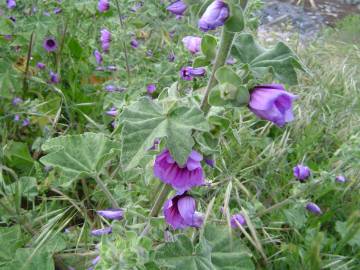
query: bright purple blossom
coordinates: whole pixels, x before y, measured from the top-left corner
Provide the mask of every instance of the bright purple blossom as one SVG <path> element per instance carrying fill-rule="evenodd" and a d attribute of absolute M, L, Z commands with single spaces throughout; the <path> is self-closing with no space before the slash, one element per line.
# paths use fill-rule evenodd
<path fill-rule="evenodd" d="M 293 168 L 294 177 L 295 176 L 298 181 L 303 182 L 310 177 L 311 172 L 309 168 L 310 167 L 305 166 L 301 164 L 298 165 Z"/>
<path fill-rule="evenodd" d="M 238 222 L 241 226 L 245 226 L 246 224 L 246 220 L 242 214 L 236 214 L 232 215 L 232 216 L 230 220 L 231 226 L 233 228 L 238 228 L 238 224 L 237 224 Z"/>
<path fill-rule="evenodd" d="M 99 32 L 101 33 L 100 40 L 102 48 L 104 52 L 108 52 L 110 47 L 111 37 L 111 32 L 104 28 Z"/>
<path fill-rule="evenodd" d="M 124 211 L 121 209 L 117 209 L 109 208 L 111 209 L 99 210 L 98 209 L 97 214 L 105 218 L 112 220 L 119 220 L 123 219 L 124 215 Z"/>
<path fill-rule="evenodd" d="M 250 97 L 250 101 L 248 106 L 251 111 L 256 115 L 261 118 L 272 122 L 278 126 L 281 127 L 294 119 L 292 109 L 293 102 L 297 97 L 297 96 L 285 91 L 284 85 L 276 84 L 268 84 L 266 85 L 259 85 L 254 88 L 251 92 Z"/>
<path fill-rule="evenodd" d="M 187 36 L 183 38 L 182 41 L 185 47 L 193 54 L 199 53 L 201 44 L 202 39 L 200 37 L 192 36 Z"/>
<path fill-rule="evenodd" d="M 211 158 L 205 158 L 204 160 L 206 164 L 213 168 L 215 167 L 215 160 Z"/>
<path fill-rule="evenodd" d="M 147 85 L 147 91 L 149 95 L 150 93 L 150 95 L 154 93 L 156 90 L 156 85 L 154 84 L 151 84 Z"/>
<path fill-rule="evenodd" d="M 189 67 L 183 67 L 180 71 L 180 75 L 183 80 L 187 80 L 189 81 L 193 79 L 195 77 L 201 77 L 205 75 L 206 73 L 206 72 L 205 68 L 199 67 L 200 68 L 195 68 L 191 67 L 187 66 Z"/>
<path fill-rule="evenodd" d="M 19 97 L 15 97 L 14 99 L 13 97 L 12 104 L 13 106 L 17 106 L 19 104 L 23 102 L 23 100 Z"/>
<path fill-rule="evenodd" d="M 60 82 L 60 78 L 59 74 L 55 73 L 52 71 L 50 71 L 50 83 L 52 84 L 56 84 Z"/>
<path fill-rule="evenodd" d="M 91 235 L 96 236 L 100 236 L 105 234 L 109 234 L 112 233 L 112 227 L 104 227 L 106 228 L 92 230 L 91 233 Z"/>
<path fill-rule="evenodd" d="M 337 181 L 335 182 L 344 183 L 347 181 L 346 177 L 342 175 L 337 175 L 339 176 L 336 176 L 335 180 Z"/>
<path fill-rule="evenodd" d="M 139 44 L 137 40 L 134 38 L 130 41 L 130 43 L 131 47 L 135 49 L 138 48 Z"/>
<path fill-rule="evenodd" d="M 190 189 L 195 186 L 200 186 L 205 184 L 203 168 L 202 167 L 201 162 L 203 158 L 201 154 L 192 149 L 192 151 L 189 156 L 186 163 L 182 166 L 178 165 L 171 155 L 168 149 L 166 149 L 156 157 L 154 167 L 154 175 L 158 178 L 165 183 L 170 185 L 179 192 L 183 192 Z"/>
<path fill-rule="evenodd" d="M 17 113 L 14 117 L 14 121 L 17 122 L 20 120 L 20 117 Z"/>
<path fill-rule="evenodd" d="M 57 50 L 57 43 L 55 38 L 53 37 L 48 37 L 44 39 L 43 45 L 44 49 L 48 52 L 53 52 Z"/>
<path fill-rule="evenodd" d="M 110 1 L 108 0 L 99 0 L 98 4 L 98 8 L 99 12 L 105 12 L 109 10 L 110 6 Z"/>
<path fill-rule="evenodd" d="M 43 63 L 42 62 L 38 62 L 36 65 L 37 68 L 42 70 L 43 69 L 47 66 Z"/>
<path fill-rule="evenodd" d="M 180 1 L 176 1 L 172 3 L 166 8 L 167 10 L 175 15 L 183 15 L 187 8 L 187 6 L 185 2 L 181 0 Z"/>
<path fill-rule="evenodd" d="M 97 50 L 95 50 L 93 54 L 94 54 L 95 59 L 98 65 L 101 65 L 103 60 L 101 53 Z"/>
<path fill-rule="evenodd" d="M 200 19 L 198 23 L 199 29 L 205 32 L 211 30 L 213 30 L 220 26 L 224 25 L 229 16 L 230 13 L 228 5 L 224 2 L 220 0 L 215 0 L 214 2 L 209 5 L 204 13 Z"/>
<path fill-rule="evenodd" d="M 14 0 L 6 0 L 7 7 L 10 9 L 12 9 L 16 7 L 16 1 Z"/>
<path fill-rule="evenodd" d="M 166 222 L 171 225 L 173 229 L 183 229 L 187 227 L 201 227 L 203 220 L 203 215 L 196 211 L 196 203 L 195 199 L 190 196 L 186 194 L 177 195 L 170 199 L 165 202 L 163 210 Z"/>
<path fill-rule="evenodd" d="M 106 111 L 106 114 L 112 117 L 116 117 L 118 114 L 118 110 L 114 107 L 113 106 L 110 110 Z"/>
<path fill-rule="evenodd" d="M 321 215 L 322 213 L 322 212 L 319 206 L 316 204 L 312 202 L 310 202 L 306 205 L 306 209 L 311 212 L 317 215 Z"/>

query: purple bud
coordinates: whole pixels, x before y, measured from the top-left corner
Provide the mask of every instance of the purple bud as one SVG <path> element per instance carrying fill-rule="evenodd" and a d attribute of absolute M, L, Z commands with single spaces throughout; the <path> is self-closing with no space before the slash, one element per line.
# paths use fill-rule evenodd
<path fill-rule="evenodd" d="M 159 144 L 160 142 L 160 140 L 159 139 L 155 139 L 155 140 L 152 147 L 148 149 L 151 150 L 155 150 Z"/>
<path fill-rule="evenodd" d="M 58 7 L 59 8 L 55 8 L 53 12 L 55 13 L 53 14 L 58 14 L 62 12 L 62 9 Z"/>
<path fill-rule="evenodd" d="M 172 51 L 168 56 L 168 61 L 170 62 L 174 62 L 176 57 L 174 53 Z"/>
<path fill-rule="evenodd" d="M 199 53 L 201 44 L 202 39 L 200 37 L 192 36 L 187 36 L 183 38 L 182 41 L 185 47 L 193 54 Z"/>
<path fill-rule="evenodd" d="M 48 52 L 53 52 L 57 50 L 57 43 L 54 37 L 48 37 L 44 39 L 43 45 L 44 49 Z"/>
<path fill-rule="evenodd" d="M 97 215 L 98 214 L 103 217 L 112 220 L 120 220 L 122 219 L 124 215 L 124 211 L 121 209 L 114 209 L 110 208 L 110 209 L 101 210 L 97 211 Z"/>
<path fill-rule="evenodd" d="M 14 117 L 14 121 L 17 122 L 20 120 L 20 117 L 17 113 Z"/>
<path fill-rule="evenodd" d="M 43 63 L 42 62 L 38 62 L 36 65 L 37 68 L 42 70 L 43 69 L 47 66 Z"/>
<path fill-rule="evenodd" d="M 135 49 L 138 48 L 139 44 L 137 40 L 133 38 L 130 43 L 131 47 Z"/>
<path fill-rule="evenodd" d="M 180 69 L 180 75 L 183 80 L 187 80 L 189 81 L 193 79 L 195 77 L 201 77 L 205 75 L 206 73 L 206 72 L 205 68 L 199 67 L 200 68 L 184 67 Z"/>
<path fill-rule="evenodd" d="M 93 54 L 98 65 L 100 65 L 102 63 L 103 59 L 101 53 L 97 50 L 96 49 L 93 53 Z"/>
<path fill-rule="evenodd" d="M 91 231 L 91 235 L 95 236 L 99 236 L 112 233 L 112 227 L 105 227 L 105 228 L 93 230 Z"/>
<path fill-rule="evenodd" d="M 336 176 L 336 180 L 335 178 L 336 182 L 342 183 L 345 183 L 347 181 L 346 177 L 342 175 L 340 175 Z"/>
<path fill-rule="evenodd" d="M 226 59 L 226 64 L 231 65 L 235 64 L 236 63 L 236 59 L 230 56 L 231 57 L 228 57 L 227 61 Z"/>
<path fill-rule="evenodd" d="M 297 99 L 297 96 L 290 93 L 286 91 L 283 85 L 279 84 L 265 84 L 263 85 L 259 85 L 252 89 L 250 95 L 250 100 L 248 106 L 251 111 L 260 118 L 273 122 L 276 126 L 283 127 L 287 123 L 292 121 L 294 118 L 292 110 L 293 105 L 293 101 Z"/>
<path fill-rule="evenodd" d="M 205 160 L 204 158 L 205 163 L 211 167 L 214 168 L 215 166 L 215 160 L 210 158 L 206 158 Z"/>
<path fill-rule="evenodd" d="M 100 261 L 101 257 L 99 256 L 95 257 L 92 261 L 92 264 L 95 265 Z"/>
<path fill-rule="evenodd" d="M 322 212 L 319 206 L 312 202 L 311 202 L 307 204 L 306 207 L 307 210 L 317 215 L 321 215 L 322 213 Z"/>
<path fill-rule="evenodd" d="M 238 222 L 241 226 L 245 226 L 246 225 L 246 221 L 243 215 L 241 214 L 236 214 L 232 216 L 230 221 L 232 229 L 233 228 L 238 228 L 238 224 L 237 224 Z"/>
<path fill-rule="evenodd" d="M 16 23 L 16 18 L 14 16 L 10 16 L 9 19 L 14 23 Z"/>
<path fill-rule="evenodd" d="M 27 118 L 23 120 L 22 125 L 24 127 L 31 125 L 30 124 L 30 120 Z"/>
<path fill-rule="evenodd" d="M 181 1 L 176 1 L 172 3 L 166 8 L 167 10 L 175 15 L 183 15 L 187 8 L 187 5 L 183 2 L 185 1 L 179 0 Z"/>
<path fill-rule="evenodd" d="M 60 76 L 56 73 L 55 73 L 52 71 L 50 71 L 50 83 L 52 84 L 56 84 L 60 82 Z"/>
<path fill-rule="evenodd" d="M 108 11 L 110 7 L 110 3 L 109 0 L 99 0 L 98 4 L 98 8 L 99 12 L 103 13 L 104 12 Z"/>
<path fill-rule="evenodd" d="M 97 66 L 95 70 L 98 71 L 105 71 L 105 67 L 101 66 L 98 66 L 98 68 Z"/>
<path fill-rule="evenodd" d="M 154 93 L 156 90 L 156 85 L 154 84 L 151 84 L 147 85 L 147 91 L 149 95 L 150 93 L 150 95 Z"/>
<path fill-rule="evenodd" d="M 17 106 L 19 104 L 23 102 L 23 100 L 19 97 L 15 97 L 12 101 L 13 106 Z"/>
<path fill-rule="evenodd" d="M 215 0 L 214 2 L 209 5 L 204 13 L 200 19 L 198 23 L 199 29 L 205 32 L 211 30 L 213 30 L 220 26 L 224 25 L 229 16 L 230 11 L 228 5 L 224 2 L 220 0 Z"/>
<path fill-rule="evenodd" d="M 117 69 L 117 67 L 113 65 L 110 65 L 105 68 L 109 71 L 116 71 Z"/>
<path fill-rule="evenodd" d="M 4 38 L 7 40 L 11 40 L 12 39 L 12 35 L 4 35 Z"/>
<path fill-rule="evenodd" d="M 310 177 L 311 172 L 309 168 L 306 166 L 300 164 L 296 166 L 293 169 L 294 176 L 295 176 L 298 181 L 303 182 Z"/>
<path fill-rule="evenodd" d="M 143 2 L 140 2 L 136 3 L 132 8 L 131 6 L 130 11 L 134 12 L 138 12 L 136 11 L 141 8 L 143 6 Z"/>
<path fill-rule="evenodd" d="M 104 28 L 99 32 L 101 33 L 100 40 L 102 48 L 104 52 L 108 52 L 110 47 L 111 37 L 111 32 Z"/>
<path fill-rule="evenodd" d="M 118 110 L 114 107 L 113 107 L 108 111 L 106 111 L 106 114 L 112 117 L 116 117 L 118 114 Z"/>
<path fill-rule="evenodd" d="M 170 30 L 169 35 L 171 39 L 174 38 L 176 31 L 171 31 Z"/>
<path fill-rule="evenodd" d="M 12 9 L 16 7 L 16 1 L 14 0 L 6 0 L 7 7 L 10 9 Z"/>
<path fill-rule="evenodd" d="M 147 49 L 146 54 L 148 57 L 152 57 L 153 55 L 153 54 L 152 50 L 148 50 Z"/>

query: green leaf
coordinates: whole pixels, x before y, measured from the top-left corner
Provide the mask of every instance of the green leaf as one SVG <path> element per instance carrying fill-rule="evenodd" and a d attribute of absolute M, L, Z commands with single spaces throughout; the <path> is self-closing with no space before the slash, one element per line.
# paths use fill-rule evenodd
<path fill-rule="evenodd" d="M 0 82 L 1 96 L 11 98 L 16 91 L 16 90 L 20 88 L 21 80 L 20 80 L 17 72 L 13 69 L 12 64 L 13 63 L 8 62 L 0 61 Z"/>
<path fill-rule="evenodd" d="M 71 55 L 73 58 L 80 59 L 82 55 L 83 50 L 80 44 L 77 39 L 73 38 L 71 38 L 68 44 L 69 50 L 70 48 Z"/>
<path fill-rule="evenodd" d="M 202 38 L 201 45 L 201 50 L 206 59 L 211 61 L 211 60 L 215 58 L 216 54 L 217 41 L 215 37 L 211 35 L 207 34 Z"/>
<path fill-rule="evenodd" d="M 251 270 L 255 268 L 251 259 L 251 253 L 242 243 L 241 239 L 236 236 L 230 236 L 228 228 L 224 227 L 217 227 L 213 225 L 207 225 L 204 230 L 204 234 L 196 245 L 193 244 L 190 239 L 183 235 L 179 235 L 176 241 L 171 243 L 166 243 L 158 247 L 155 256 L 160 262 L 172 269 L 180 270 L 184 269 L 193 270 Z"/>
<path fill-rule="evenodd" d="M 305 71 L 305 68 L 296 55 L 287 45 L 281 42 L 277 43 L 273 48 L 267 49 L 260 46 L 254 39 L 252 35 L 244 33 L 239 35 L 231 50 L 231 54 L 238 59 L 245 65 L 248 65 L 251 73 L 255 78 L 260 79 L 270 73 L 278 80 L 283 83 L 290 84 L 297 84 L 297 76 L 295 68 Z"/>
<path fill-rule="evenodd" d="M 167 137 L 167 146 L 177 163 L 184 164 L 188 157 L 194 144 L 191 134 L 192 130 L 206 131 L 210 130 L 208 124 L 201 110 L 195 107 L 190 108 L 182 106 L 176 106 L 170 110 L 166 111 L 158 104 L 147 98 L 143 98 L 126 108 L 120 117 L 123 124 L 122 135 L 121 133 L 122 143 L 122 152 L 121 161 L 127 171 L 128 170 L 137 166 L 148 150 L 153 145 L 155 138 Z"/>
<path fill-rule="evenodd" d="M 15 252 L 19 248 L 23 245 L 23 241 L 21 233 L 21 229 L 19 225 L 14 225 L 16 226 L 8 227 L 0 227 L 0 240 L 2 244 L 1 246 L 0 244 L 0 268 L 2 264 L 2 263 L 6 261 L 11 261 Z"/>
<path fill-rule="evenodd" d="M 22 249 L 17 249 L 15 254 L 13 255 L 14 259 L 11 263 L 7 264 L 2 270 L 11 270 L 15 269 L 22 270 L 55 270 L 54 263 L 52 258 L 52 254 L 42 251 L 37 251 L 31 248 L 20 248 Z"/>
<path fill-rule="evenodd" d="M 5 156 L 7 159 L 7 161 L 11 167 L 17 168 L 25 172 L 29 171 L 32 167 L 34 162 L 32 157 L 30 154 L 30 152 L 27 144 L 22 142 L 16 142 L 12 141 L 10 142 L 9 142 L 8 146 L 5 150 Z"/>
<path fill-rule="evenodd" d="M 230 13 L 230 15 L 225 24 L 225 27 L 227 31 L 232 32 L 240 32 L 244 29 L 245 25 L 244 17 L 242 9 L 240 5 L 236 4 L 229 3 Z"/>
<path fill-rule="evenodd" d="M 21 196 L 25 197 L 31 200 L 35 198 L 38 194 L 38 191 L 36 178 L 32 177 L 21 177 L 19 180 L 9 185 L 5 186 L 5 191 L 6 189 L 7 194 L 11 194 L 15 195 L 16 190 L 18 189 Z"/>
<path fill-rule="evenodd" d="M 56 137 L 45 142 L 42 146 L 42 150 L 49 153 L 40 159 L 43 164 L 48 166 L 52 166 L 60 169 L 65 176 L 73 180 L 83 177 L 93 176 L 95 174 L 100 172 L 105 162 L 109 160 L 114 154 L 118 144 L 112 141 L 103 134 L 99 133 L 85 133 L 81 135 L 72 135 Z"/>
<path fill-rule="evenodd" d="M 207 66 L 211 64 L 211 61 L 207 59 L 207 58 L 203 56 L 200 56 L 194 59 L 193 67 L 202 67 Z"/>

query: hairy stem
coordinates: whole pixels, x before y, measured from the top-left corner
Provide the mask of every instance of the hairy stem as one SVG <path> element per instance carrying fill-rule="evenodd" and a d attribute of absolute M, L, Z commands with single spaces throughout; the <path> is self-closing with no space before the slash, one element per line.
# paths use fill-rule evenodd
<path fill-rule="evenodd" d="M 98 185 L 102 190 L 110 202 L 113 208 L 120 208 L 118 204 L 114 198 L 111 193 L 108 189 L 105 184 L 97 174 L 95 177 L 94 177 Z"/>
<path fill-rule="evenodd" d="M 235 34 L 230 32 L 226 31 L 225 26 L 222 31 L 220 46 L 217 52 L 214 65 L 213 66 L 211 75 L 206 88 L 206 91 L 201 104 L 201 108 L 205 114 L 207 114 L 211 106 L 209 105 L 208 100 L 209 95 L 212 89 L 217 83 L 215 76 L 216 72 L 219 68 L 225 64 L 227 57 L 233 41 Z"/>
<path fill-rule="evenodd" d="M 155 217 L 158 215 L 164 203 L 172 189 L 171 186 L 167 185 L 168 184 L 163 184 L 163 186 L 157 198 L 156 199 L 154 204 L 150 212 L 149 216 L 150 218 Z M 150 229 L 150 219 L 149 221 L 141 234 L 141 236 L 146 236 Z"/>

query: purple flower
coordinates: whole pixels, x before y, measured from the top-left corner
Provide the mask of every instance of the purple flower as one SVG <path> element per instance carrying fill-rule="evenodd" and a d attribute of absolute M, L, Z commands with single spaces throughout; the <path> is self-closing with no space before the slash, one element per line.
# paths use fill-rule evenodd
<path fill-rule="evenodd" d="M 19 104 L 23 102 L 23 100 L 19 97 L 15 97 L 12 101 L 13 106 L 17 106 Z"/>
<path fill-rule="evenodd" d="M 25 118 L 22 123 L 22 126 L 25 127 L 30 125 L 30 120 L 27 118 Z"/>
<path fill-rule="evenodd" d="M 321 215 L 322 213 L 322 212 L 319 206 L 312 202 L 311 202 L 307 204 L 306 207 L 307 210 L 317 215 Z"/>
<path fill-rule="evenodd" d="M 98 65 L 102 65 L 101 64 L 103 60 L 101 53 L 97 50 L 96 49 L 93 53 L 93 54 Z"/>
<path fill-rule="evenodd" d="M 126 90 L 126 88 L 122 87 L 120 87 L 112 85 L 107 85 L 106 87 L 105 85 L 105 90 L 108 92 L 122 92 Z"/>
<path fill-rule="evenodd" d="M 54 37 L 48 37 L 44 39 L 43 45 L 44 49 L 48 52 L 53 52 L 57 50 L 57 43 Z"/>
<path fill-rule="evenodd" d="M 203 222 L 203 218 L 202 214 L 196 211 L 196 203 L 195 199 L 190 196 L 186 194 L 177 195 L 170 199 L 165 202 L 163 210 L 166 222 L 171 225 L 173 229 L 183 229 L 187 227 L 200 227 Z"/>
<path fill-rule="evenodd" d="M 93 230 L 91 231 L 91 235 L 96 236 L 100 236 L 105 234 L 109 234 L 112 233 L 112 227 L 105 227 L 105 228 Z"/>
<path fill-rule="evenodd" d="M 335 180 L 337 181 L 335 182 L 344 183 L 347 181 L 346 177 L 342 175 L 337 175 L 339 176 L 336 176 Z"/>
<path fill-rule="evenodd" d="M 224 25 L 224 24 L 229 16 L 229 8 L 227 4 L 220 0 L 215 0 L 214 2 L 209 5 L 204 13 L 200 19 L 198 23 L 199 29 L 205 32 L 209 30 L 213 30 L 220 26 Z"/>
<path fill-rule="evenodd" d="M 14 0 L 6 0 L 7 7 L 10 9 L 12 9 L 16 7 L 16 1 Z"/>
<path fill-rule="evenodd" d="M 101 257 L 99 256 L 95 257 L 92 261 L 92 264 L 95 265 L 100 261 Z"/>
<path fill-rule="evenodd" d="M 152 57 L 153 55 L 153 54 L 152 50 L 148 50 L 147 49 L 146 54 L 148 57 Z"/>
<path fill-rule="evenodd" d="M 295 176 L 298 181 L 303 182 L 310 177 L 311 172 L 309 168 L 306 166 L 300 164 L 296 166 L 293 169 L 294 176 Z"/>
<path fill-rule="evenodd" d="M 101 66 L 98 66 L 98 68 L 97 66 L 95 70 L 98 71 L 105 71 L 105 67 Z"/>
<path fill-rule="evenodd" d="M 168 56 L 168 61 L 170 62 L 174 62 L 176 57 L 174 53 L 172 51 Z"/>
<path fill-rule="evenodd" d="M 113 107 L 108 111 L 106 111 L 106 114 L 110 116 L 115 117 L 118 115 L 118 110 L 114 107 Z"/>
<path fill-rule="evenodd" d="M 183 38 L 182 41 L 185 47 L 193 54 L 199 53 L 201 44 L 202 39 L 200 37 L 192 36 L 187 36 Z"/>
<path fill-rule="evenodd" d="M 62 12 L 62 9 L 58 7 L 59 8 L 56 8 L 53 10 L 54 14 L 58 14 Z"/>
<path fill-rule="evenodd" d="M 50 83 L 52 84 L 56 84 L 60 82 L 60 76 L 56 73 L 55 73 L 52 71 L 50 71 Z"/>
<path fill-rule="evenodd" d="M 98 4 L 98 8 L 99 12 L 107 12 L 105 11 L 109 10 L 110 6 L 110 4 L 109 0 L 99 0 Z"/>
<path fill-rule="evenodd" d="M 152 147 L 148 149 L 151 150 L 155 150 L 159 144 L 160 142 L 160 140 L 159 139 L 155 139 L 155 140 Z"/>
<path fill-rule="evenodd" d="M 189 81 L 193 79 L 195 77 L 201 77 L 205 75 L 206 73 L 206 72 L 205 68 L 199 67 L 200 68 L 184 67 L 180 70 L 180 75 L 183 80 L 187 80 Z"/>
<path fill-rule="evenodd" d="M 12 39 L 12 35 L 4 35 L 4 38 L 7 40 L 11 40 Z"/>
<path fill-rule="evenodd" d="M 17 122 L 20 120 L 20 117 L 17 113 L 14 117 L 14 121 Z"/>
<path fill-rule="evenodd" d="M 183 14 L 186 10 L 187 9 L 187 5 L 181 0 L 180 1 L 176 1 L 172 3 L 166 8 L 167 10 L 175 15 L 183 15 Z"/>
<path fill-rule="evenodd" d="M 112 220 L 120 220 L 122 219 L 124 215 L 124 211 L 121 209 L 114 209 L 110 208 L 110 209 L 101 210 L 97 211 L 97 215 L 98 214 L 103 217 Z"/>
<path fill-rule="evenodd" d="M 231 226 L 233 228 L 238 228 L 238 224 L 236 223 L 238 223 L 242 226 L 246 225 L 246 220 L 242 214 L 236 214 L 232 215 L 232 216 L 230 220 Z"/>
<path fill-rule="evenodd" d="M 147 85 L 147 91 L 149 95 L 150 93 L 150 95 L 154 93 L 156 90 L 156 85 L 154 84 L 151 84 Z"/>
<path fill-rule="evenodd" d="M 211 158 L 208 158 L 204 159 L 205 163 L 211 167 L 214 168 L 215 166 L 215 160 Z"/>
<path fill-rule="evenodd" d="M 157 156 L 155 161 L 154 168 L 154 175 L 158 178 L 165 183 L 170 185 L 179 192 L 183 192 L 190 189 L 195 186 L 199 186 L 205 184 L 204 177 L 204 173 L 201 165 L 202 155 L 194 150 L 190 154 L 185 165 L 179 166 L 175 161 L 171 155 L 168 149 L 166 149 Z"/>
<path fill-rule="evenodd" d="M 117 67 L 113 65 L 110 65 L 106 67 L 107 70 L 112 71 L 116 71 L 117 69 Z"/>
<path fill-rule="evenodd" d="M 292 104 L 295 99 L 297 99 L 297 96 L 285 91 L 284 85 L 276 84 L 269 84 L 265 85 L 260 85 L 255 87 L 251 92 L 250 96 L 249 109 L 256 115 L 261 118 L 272 122 L 278 126 L 281 127 L 294 119 L 292 109 Z"/>
<path fill-rule="evenodd" d="M 102 48 L 104 52 L 108 52 L 109 50 L 111 39 L 111 33 L 105 28 L 100 31 L 101 34 L 100 39 Z"/>
<path fill-rule="evenodd" d="M 235 64 L 236 63 L 236 59 L 230 56 L 231 57 L 228 57 L 227 61 L 226 59 L 226 64 L 231 65 Z"/>
<path fill-rule="evenodd" d="M 143 6 L 143 2 L 142 1 L 137 3 L 132 7 L 131 6 L 130 11 L 134 12 L 138 12 L 136 11 L 141 8 Z"/>
<path fill-rule="evenodd" d="M 133 38 L 130 43 L 131 47 L 135 49 L 138 48 L 139 44 L 137 40 L 134 38 Z"/>
<path fill-rule="evenodd" d="M 47 66 L 43 63 L 42 62 L 38 62 L 36 65 L 37 68 L 42 70 L 43 69 Z"/>

